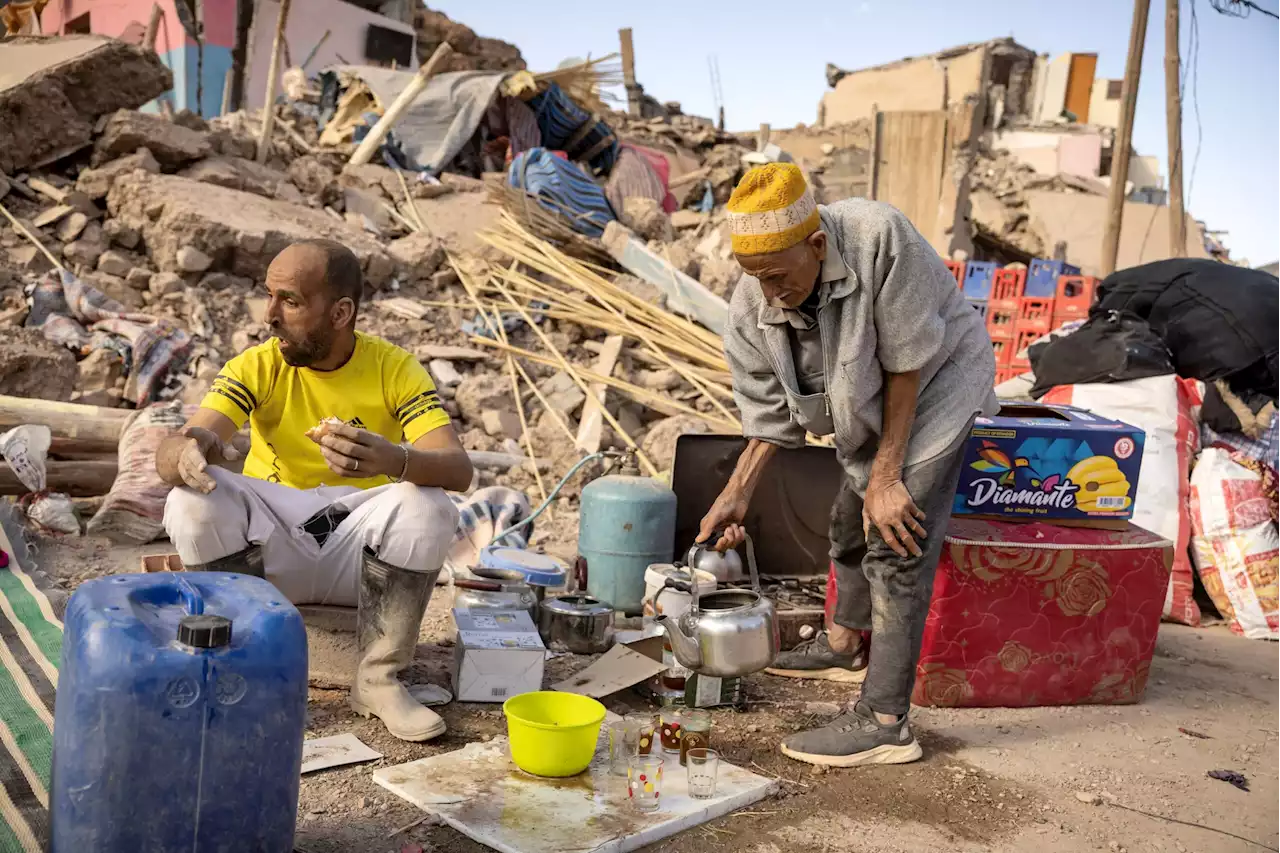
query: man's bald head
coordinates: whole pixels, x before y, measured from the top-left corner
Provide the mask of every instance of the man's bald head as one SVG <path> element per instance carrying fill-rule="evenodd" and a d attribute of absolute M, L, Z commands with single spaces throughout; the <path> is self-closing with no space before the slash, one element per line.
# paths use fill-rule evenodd
<path fill-rule="evenodd" d="M 285 249 L 272 261 L 271 268 L 280 265 L 290 272 L 291 277 L 311 283 L 323 284 L 334 302 L 344 298 L 350 299 L 357 310 L 363 293 L 363 276 L 359 261 L 350 249 L 338 242 L 325 239 L 311 239 L 293 243 Z"/>
<path fill-rule="evenodd" d="M 278 254 L 267 269 L 266 286 L 270 295 L 267 320 L 287 362 L 296 366 L 324 366 L 340 340 L 350 340 L 363 290 L 363 278 L 359 262 L 351 251 L 341 244 L 330 240 L 316 239 L 294 243 Z"/>

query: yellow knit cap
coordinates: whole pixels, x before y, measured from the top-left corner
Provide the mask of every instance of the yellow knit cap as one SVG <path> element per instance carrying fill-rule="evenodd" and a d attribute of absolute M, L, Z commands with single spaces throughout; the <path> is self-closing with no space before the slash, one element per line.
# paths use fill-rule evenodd
<path fill-rule="evenodd" d="M 790 163 L 770 163 L 750 169 L 736 187 L 727 204 L 733 252 L 742 255 L 767 254 L 784 250 L 804 240 L 821 226 L 816 203 L 799 167 Z"/>

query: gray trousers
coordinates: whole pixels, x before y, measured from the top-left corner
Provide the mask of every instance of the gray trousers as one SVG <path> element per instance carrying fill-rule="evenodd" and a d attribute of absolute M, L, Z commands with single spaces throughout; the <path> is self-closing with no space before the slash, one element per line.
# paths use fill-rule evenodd
<path fill-rule="evenodd" d="M 837 598 L 833 621 L 852 630 L 871 631 L 871 652 L 868 670 L 862 689 L 862 698 L 876 713 L 906 715 L 915 677 L 925 621 L 930 607 L 934 578 L 950 516 L 963 456 L 964 440 L 970 431 L 967 426 L 946 453 L 904 470 L 903 481 L 914 502 L 927 516 L 921 523 L 928 534 L 923 542 L 913 534 L 924 553 L 919 557 L 897 555 L 885 542 L 873 524 L 867 538 L 863 529 L 863 495 L 866 485 L 857 483 L 846 473 L 832 511 L 830 531 L 831 556 L 836 572 Z"/>

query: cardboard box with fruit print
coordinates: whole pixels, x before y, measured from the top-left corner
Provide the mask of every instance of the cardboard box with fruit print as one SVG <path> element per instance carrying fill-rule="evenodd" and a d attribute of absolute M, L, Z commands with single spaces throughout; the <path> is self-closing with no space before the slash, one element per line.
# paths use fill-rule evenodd
<path fill-rule="evenodd" d="M 1008 519 L 1083 523 L 1116 523 L 1132 517 L 1145 436 L 1141 429 L 1070 406 L 1006 403 L 995 417 L 977 417 L 966 444 L 953 515 L 981 515 Z"/>

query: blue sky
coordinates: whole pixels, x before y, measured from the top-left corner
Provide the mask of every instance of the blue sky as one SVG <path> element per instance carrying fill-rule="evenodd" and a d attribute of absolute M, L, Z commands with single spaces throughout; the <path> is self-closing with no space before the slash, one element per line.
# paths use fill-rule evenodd
<path fill-rule="evenodd" d="M 827 62 L 854 69 L 975 41 L 1008 36 L 1041 53 L 1097 52 L 1097 77 L 1122 78 L 1133 6 L 1125 0 L 1074 0 L 1071 4 L 1041 0 L 831 0 L 790 4 L 755 0 L 652 0 L 634 5 L 541 0 L 534 4 L 512 0 L 434 0 L 428 3 L 481 34 L 516 43 L 533 70 L 549 70 L 568 57 L 599 56 L 617 50 L 617 28 L 629 26 L 633 29 L 638 77 L 648 93 L 660 100 L 680 100 L 686 112 L 710 116 L 714 111 L 707 56 L 718 59 L 729 129 L 750 130 L 767 121 L 777 128 L 815 122 Z M 1280 258 L 1280 31 L 1275 20 L 1255 12 L 1245 20 L 1219 15 L 1206 0 L 1194 0 L 1200 40 L 1198 72 L 1199 126 L 1188 80 L 1184 113 L 1184 147 L 1190 211 L 1212 229 L 1230 232 L 1225 239 L 1235 257 L 1246 257 L 1256 266 Z M 1133 141 L 1139 153 L 1158 156 L 1167 175 L 1164 91 L 1164 2 L 1152 0 Z M 1191 24 L 1191 0 L 1182 0 L 1183 62 Z M 1193 185 L 1189 181 L 1199 135 L 1203 135 Z M 1280 0 L 1257 0 L 1264 7 L 1275 10 Z"/>

